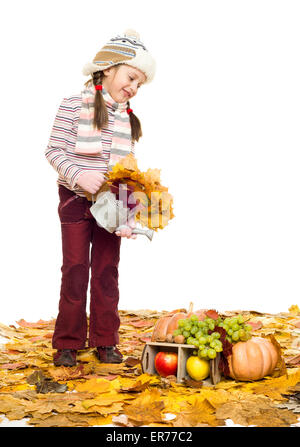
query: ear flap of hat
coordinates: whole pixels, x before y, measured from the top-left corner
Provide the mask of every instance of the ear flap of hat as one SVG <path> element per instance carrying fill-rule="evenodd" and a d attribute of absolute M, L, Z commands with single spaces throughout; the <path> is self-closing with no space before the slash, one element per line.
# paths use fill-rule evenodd
<path fill-rule="evenodd" d="M 142 49 L 138 49 L 136 52 L 136 56 L 133 58 L 129 60 L 124 61 L 123 63 L 134 67 L 140 70 L 146 75 L 147 79 L 145 83 L 148 83 L 152 81 L 154 77 L 155 73 L 156 65 L 155 61 L 150 54 L 146 51 Z"/>
<path fill-rule="evenodd" d="M 92 74 L 93 73 L 97 71 L 103 70 L 104 69 L 109 67 L 107 66 L 100 66 L 94 63 L 90 62 L 89 62 L 85 64 L 82 70 L 83 75 L 87 76 Z"/>

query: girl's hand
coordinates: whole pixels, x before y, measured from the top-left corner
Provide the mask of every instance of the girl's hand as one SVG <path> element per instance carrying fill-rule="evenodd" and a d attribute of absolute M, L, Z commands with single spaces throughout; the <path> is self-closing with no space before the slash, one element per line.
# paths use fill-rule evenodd
<path fill-rule="evenodd" d="M 126 237 L 129 239 L 136 239 L 137 237 L 137 235 L 136 234 L 132 234 L 132 229 L 136 227 L 136 226 L 134 218 L 135 217 L 130 218 L 126 225 L 125 227 L 125 225 L 120 228 L 120 230 L 115 232 L 116 235 L 122 237 Z"/>
<path fill-rule="evenodd" d="M 87 171 L 82 174 L 78 177 L 77 183 L 82 189 L 92 194 L 95 194 L 106 180 L 104 176 L 101 172 L 97 171 Z"/>

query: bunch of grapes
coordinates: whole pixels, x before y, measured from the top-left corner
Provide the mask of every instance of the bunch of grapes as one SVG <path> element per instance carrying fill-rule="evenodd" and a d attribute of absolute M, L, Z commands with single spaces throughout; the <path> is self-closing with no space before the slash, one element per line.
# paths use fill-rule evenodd
<path fill-rule="evenodd" d="M 217 354 L 223 350 L 220 332 L 216 331 L 215 328 L 220 327 L 226 331 L 226 338 L 231 343 L 239 341 L 247 341 L 250 337 L 251 326 L 246 324 L 245 323 L 242 315 L 238 315 L 237 317 L 221 319 L 221 317 L 214 319 L 207 317 L 202 321 L 199 321 L 197 315 L 192 315 L 190 318 L 178 320 L 178 329 L 174 330 L 173 336 L 182 335 L 184 338 L 184 343 L 194 345 L 199 350 L 194 350 L 193 354 L 198 356 L 203 359 L 209 360 L 215 358 Z"/>
<path fill-rule="evenodd" d="M 244 322 L 244 319 L 242 315 L 238 315 L 230 318 L 226 318 L 219 323 L 219 327 L 221 327 L 225 330 L 227 334 L 226 338 L 230 343 L 234 343 L 240 341 L 248 341 L 251 337 L 251 333 L 252 327 Z"/>

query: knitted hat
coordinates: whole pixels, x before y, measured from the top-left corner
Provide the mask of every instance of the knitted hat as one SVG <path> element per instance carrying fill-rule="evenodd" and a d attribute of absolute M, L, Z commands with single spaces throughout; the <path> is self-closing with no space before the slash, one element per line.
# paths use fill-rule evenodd
<path fill-rule="evenodd" d="M 155 62 L 140 39 L 139 35 L 135 30 L 127 29 L 122 35 L 118 35 L 105 44 L 101 50 L 96 55 L 92 62 L 86 63 L 83 68 L 83 74 L 87 76 L 97 71 L 105 69 L 118 64 L 126 64 L 134 67 L 142 71 L 145 75 L 147 79 L 144 83 L 148 83 L 152 81 L 155 73 Z"/>

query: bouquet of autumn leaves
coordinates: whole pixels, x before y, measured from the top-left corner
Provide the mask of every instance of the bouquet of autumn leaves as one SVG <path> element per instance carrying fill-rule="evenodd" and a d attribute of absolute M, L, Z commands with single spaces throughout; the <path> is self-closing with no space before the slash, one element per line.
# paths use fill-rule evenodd
<path fill-rule="evenodd" d="M 127 201 L 126 206 L 132 210 L 133 206 L 137 211 L 135 214 L 135 221 L 146 227 L 155 231 L 159 229 L 163 229 L 174 216 L 173 209 L 173 199 L 167 188 L 161 185 L 160 174 L 160 169 L 149 169 L 145 172 L 140 171 L 137 165 L 137 161 L 133 154 L 129 154 L 113 166 L 112 170 L 106 174 L 107 181 L 96 194 L 95 197 L 101 192 L 109 190 L 117 194 L 123 188 L 127 193 Z"/>

